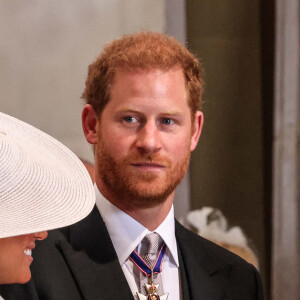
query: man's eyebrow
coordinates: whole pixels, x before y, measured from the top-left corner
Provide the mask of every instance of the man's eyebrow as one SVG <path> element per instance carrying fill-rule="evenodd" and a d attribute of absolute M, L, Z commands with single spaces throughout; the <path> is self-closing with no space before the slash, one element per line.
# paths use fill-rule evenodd
<path fill-rule="evenodd" d="M 179 111 L 168 111 L 160 113 L 163 115 L 170 115 L 175 116 L 173 115 L 177 116 L 176 115 L 180 116 L 183 115 L 183 112 Z"/>
<path fill-rule="evenodd" d="M 133 113 L 144 114 L 144 112 L 136 108 L 129 108 L 123 107 L 125 108 L 121 108 L 117 111 L 118 115 L 120 113 Z M 159 115 L 176 116 L 182 116 L 183 114 L 183 112 L 176 110 L 172 111 L 170 110 L 166 110 L 168 111 L 163 111 L 159 113 Z"/>
<path fill-rule="evenodd" d="M 131 106 L 124 106 L 126 105 L 120 107 L 116 110 L 116 114 L 133 113 L 143 115 L 147 114 L 144 112 L 143 107 Z M 158 113 L 159 116 L 182 117 L 184 114 L 184 112 L 177 108 L 172 108 L 172 107 L 170 108 L 166 108 L 166 109 L 159 112 Z"/>
<path fill-rule="evenodd" d="M 122 109 L 122 107 L 118 109 L 117 112 L 118 113 L 126 113 L 126 112 L 130 113 L 134 112 L 132 113 L 142 113 L 141 111 L 136 108 L 123 107 Z"/>

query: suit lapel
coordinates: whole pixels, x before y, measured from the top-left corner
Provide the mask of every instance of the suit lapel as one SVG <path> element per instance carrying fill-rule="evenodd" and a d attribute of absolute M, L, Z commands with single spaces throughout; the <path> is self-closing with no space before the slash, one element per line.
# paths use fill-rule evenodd
<path fill-rule="evenodd" d="M 179 253 L 179 258 L 181 282 L 183 295 L 183 299 L 186 300 L 206 299 L 215 300 L 226 299 L 226 290 L 229 285 L 229 281 L 231 269 L 231 265 L 217 265 L 207 252 L 206 254 L 205 250 L 204 239 L 197 237 L 177 222 L 176 223 L 175 229 Z"/>
<path fill-rule="evenodd" d="M 132 294 L 120 265 L 115 251 L 104 223 L 96 207 L 95 207 L 91 214 L 84 220 L 70 227 L 70 243 L 60 242 L 58 245 L 74 277 L 83 299 L 124 299 L 133 300 Z"/>
<path fill-rule="evenodd" d="M 180 276 L 179 278 L 180 282 L 181 300 L 188 300 L 190 299 L 189 292 L 189 285 L 187 280 L 187 276 L 181 252 L 180 247 L 178 247 L 178 251 L 179 267 Z"/>

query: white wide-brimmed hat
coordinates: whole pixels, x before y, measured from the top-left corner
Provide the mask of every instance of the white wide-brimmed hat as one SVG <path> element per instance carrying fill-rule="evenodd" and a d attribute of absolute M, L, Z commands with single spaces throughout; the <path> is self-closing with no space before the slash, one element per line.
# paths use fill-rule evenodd
<path fill-rule="evenodd" d="M 85 167 L 75 154 L 62 144 L 47 134 L 24 122 L 0 112 L 0 238 L 13 236 L 49 230 L 70 225 L 79 221 L 90 213 L 95 203 L 95 194 L 91 179 Z"/>

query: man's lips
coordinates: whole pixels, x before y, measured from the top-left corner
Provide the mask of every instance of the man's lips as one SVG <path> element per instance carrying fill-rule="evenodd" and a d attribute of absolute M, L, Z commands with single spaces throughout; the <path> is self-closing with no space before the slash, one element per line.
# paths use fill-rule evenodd
<path fill-rule="evenodd" d="M 165 168 L 165 165 L 159 163 L 149 162 L 134 162 L 136 163 L 131 163 L 132 166 L 142 169 L 151 170 L 156 170 Z"/>

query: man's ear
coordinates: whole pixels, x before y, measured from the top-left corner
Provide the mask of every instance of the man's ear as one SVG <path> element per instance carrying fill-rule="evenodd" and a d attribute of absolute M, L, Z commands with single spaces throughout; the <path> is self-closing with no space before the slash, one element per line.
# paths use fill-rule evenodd
<path fill-rule="evenodd" d="M 97 130 L 98 120 L 99 122 L 98 117 L 94 109 L 90 104 L 86 104 L 83 109 L 82 112 L 82 123 L 83 131 L 87 141 L 91 144 L 97 144 L 98 139 Z"/>
<path fill-rule="evenodd" d="M 203 113 L 201 111 L 197 111 L 194 117 L 194 121 L 192 125 L 192 131 L 191 140 L 190 151 L 192 152 L 196 147 L 200 137 L 203 125 L 204 119 Z"/>

